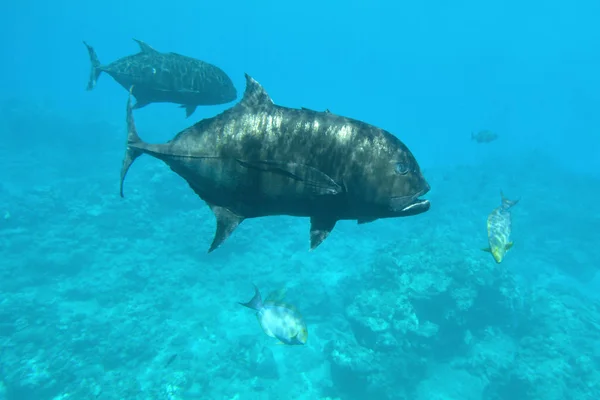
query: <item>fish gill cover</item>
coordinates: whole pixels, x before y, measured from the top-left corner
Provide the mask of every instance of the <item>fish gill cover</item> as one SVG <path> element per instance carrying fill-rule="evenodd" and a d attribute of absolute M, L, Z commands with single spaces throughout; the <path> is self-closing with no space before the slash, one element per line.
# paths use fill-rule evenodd
<path fill-rule="evenodd" d="M 90 8 L 85 2 L 7 3 L 0 17 L 0 38 L 5 55 L 0 66 L 0 174 L 0 400 L 8 399 L 417 399 L 600 399 L 599 305 L 596 249 L 599 237 L 600 103 L 598 2 L 575 3 L 395 2 L 213 2 L 153 3 L 108 1 Z M 374 163 L 353 164 L 358 154 L 388 153 L 382 139 L 401 142 L 417 163 L 418 170 L 408 157 L 388 163 L 390 178 L 420 173 L 430 188 L 426 194 L 386 202 L 386 210 L 415 211 L 416 199 L 428 199 L 432 208 L 407 218 L 338 219 L 326 239 L 310 252 L 310 217 L 273 215 L 245 219 L 215 251 L 207 253 L 218 222 L 195 179 L 228 169 L 172 161 L 199 154 L 198 132 L 230 156 L 226 138 L 247 138 L 245 150 L 261 155 L 263 141 L 283 137 L 286 164 L 271 158 L 238 158 L 228 171 L 252 171 L 252 184 L 279 179 L 325 195 L 355 193 L 372 202 L 389 185 L 361 186 L 335 176 L 335 165 L 361 165 L 349 175 L 368 174 Z M 174 53 L 208 63 L 227 73 L 240 96 L 226 104 L 201 105 L 186 119 L 173 99 L 129 110 L 144 144 L 187 143 L 188 153 L 169 153 L 168 163 L 140 156 L 128 173 L 124 199 L 119 196 L 119 169 L 127 143 L 127 90 L 102 72 L 92 92 L 84 90 L 91 75 L 90 54 L 80 41 L 92 45 L 99 61 L 109 64 L 140 50 L 133 37 L 162 53 Z M 367 135 L 346 153 L 310 138 L 335 118 L 350 118 L 391 134 Z M 241 104 L 246 85 L 245 72 L 263 87 L 261 112 L 240 113 L 213 131 L 208 126 Z M 490 236 L 512 246 L 499 264 L 483 249 L 490 245 L 487 217 L 502 205 L 501 194 L 517 203 Z M 301 163 L 298 142 L 320 144 L 310 155 L 329 154 L 322 165 Z M 255 284 L 270 314 L 238 305 L 251 300 Z M 235 174 L 218 187 L 257 188 Z M 265 198 L 247 191 L 223 208 Z M 277 126 L 310 135 L 273 135 Z M 352 137 L 354 130 L 343 124 L 334 138 Z M 280 124 L 285 113 L 297 113 L 296 123 Z M 154 77 L 153 65 L 140 70 Z M 292 161 L 305 169 L 289 169 Z"/>

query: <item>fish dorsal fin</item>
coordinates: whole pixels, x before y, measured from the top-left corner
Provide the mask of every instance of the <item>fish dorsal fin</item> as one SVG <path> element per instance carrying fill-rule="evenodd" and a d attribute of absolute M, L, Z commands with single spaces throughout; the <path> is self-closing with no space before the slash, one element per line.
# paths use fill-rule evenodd
<path fill-rule="evenodd" d="M 144 53 L 157 53 L 159 52 L 143 41 L 138 39 L 136 39 L 134 38 L 133 40 L 137 42 L 140 48 L 140 51 Z"/>
<path fill-rule="evenodd" d="M 265 300 L 265 302 L 269 301 L 274 303 L 278 302 L 282 302 L 285 297 L 286 291 L 287 293 L 287 288 L 284 287 L 277 290 L 273 290 L 273 291 L 269 293 Z"/>
<path fill-rule="evenodd" d="M 273 101 L 265 90 L 260 84 L 247 74 L 245 74 L 246 82 L 246 88 L 242 99 L 240 104 L 246 107 L 252 108 L 264 106 L 273 104 Z"/>

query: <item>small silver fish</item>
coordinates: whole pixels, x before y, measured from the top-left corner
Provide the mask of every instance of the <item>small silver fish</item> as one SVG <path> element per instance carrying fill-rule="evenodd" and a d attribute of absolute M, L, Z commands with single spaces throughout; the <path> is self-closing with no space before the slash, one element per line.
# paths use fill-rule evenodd
<path fill-rule="evenodd" d="M 282 344 L 293 345 L 304 345 L 307 340 L 308 334 L 306 325 L 302 316 L 293 306 L 284 303 L 279 300 L 267 300 L 263 302 L 258 288 L 254 285 L 255 295 L 248 303 L 238 303 L 244 306 L 257 311 L 257 318 L 265 334 L 271 337 L 278 339 Z"/>
<path fill-rule="evenodd" d="M 510 208 L 518 203 L 519 200 L 510 200 L 504 197 L 503 193 L 501 192 L 502 201 L 500 206 L 496 208 L 488 215 L 487 222 L 488 242 L 490 247 L 482 249 L 483 250 L 491 253 L 497 263 L 501 263 L 507 251 L 513 246 L 513 242 L 510 241 L 511 227 L 511 217 Z"/>

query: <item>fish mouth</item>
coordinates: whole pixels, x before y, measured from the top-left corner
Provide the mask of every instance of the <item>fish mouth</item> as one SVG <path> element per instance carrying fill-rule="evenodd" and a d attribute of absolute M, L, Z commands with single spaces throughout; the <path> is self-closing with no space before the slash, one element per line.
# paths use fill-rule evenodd
<path fill-rule="evenodd" d="M 430 188 L 427 186 L 424 190 L 412 196 L 403 196 L 393 197 L 390 204 L 393 211 L 399 216 L 410 216 L 420 214 L 429 210 L 430 208 L 430 201 L 426 199 L 421 199 L 420 197 L 428 192 Z"/>
<path fill-rule="evenodd" d="M 413 202 L 405 207 L 398 211 L 399 215 L 404 216 L 408 216 L 417 215 L 425 212 L 430 209 L 430 201 L 426 199 L 422 199 L 416 198 Z"/>

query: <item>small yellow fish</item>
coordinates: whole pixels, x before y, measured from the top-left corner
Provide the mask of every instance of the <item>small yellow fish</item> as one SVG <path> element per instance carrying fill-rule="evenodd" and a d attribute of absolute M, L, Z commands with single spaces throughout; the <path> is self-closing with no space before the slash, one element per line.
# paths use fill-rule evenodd
<path fill-rule="evenodd" d="M 488 215 L 487 222 L 487 230 L 489 247 L 484 249 L 483 250 L 491 253 L 497 263 L 501 263 L 507 251 L 513 246 L 513 242 L 510 241 L 511 227 L 511 217 L 510 208 L 519 202 L 519 200 L 510 200 L 504 197 L 503 193 L 501 192 L 502 201 L 500 206 L 495 209 Z"/>
<path fill-rule="evenodd" d="M 305 345 L 308 335 L 307 328 L 302 316 L 293 306 L 286 304 L 278 300 L 274 301 L 268 299 L 263 303 L 259 290 L 255 285 L 255 296 L 248 302 L 239 304 L 257 311 L 257 318 L 265 334 L 271 337 L 278 339 L 282 344 L 293 345 Z"/>

